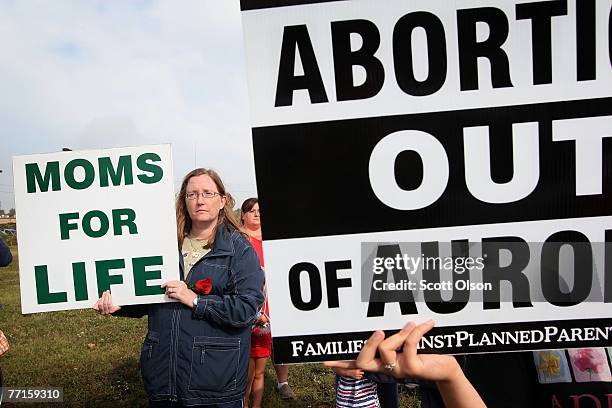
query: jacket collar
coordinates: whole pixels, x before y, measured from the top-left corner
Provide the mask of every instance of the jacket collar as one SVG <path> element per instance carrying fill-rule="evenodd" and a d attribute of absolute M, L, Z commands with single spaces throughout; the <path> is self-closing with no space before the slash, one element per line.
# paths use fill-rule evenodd
<path fill-rule="evenodd" d="M 209 256 L 224 255 L 234 255 L 234 247 L 233 243 L 231 239 L 231 233 L 224 223 L 221 223 L 217 228 L 214 242 L 212 251 L 208 254 Z"/>
<path fill-rule="evenodd" d="M 231 234 L 228 229 L 224 223 L 223 223 L 218 226 L 215 237 L 213 248 L 205 257 L 215 256 L 234 255 L 234 247 L 233 243 L 231 239 Z M 182 254 L 182 251 L 179 250 L 179 268 L 181 280 L 184 280 L 184 262 Z"/>

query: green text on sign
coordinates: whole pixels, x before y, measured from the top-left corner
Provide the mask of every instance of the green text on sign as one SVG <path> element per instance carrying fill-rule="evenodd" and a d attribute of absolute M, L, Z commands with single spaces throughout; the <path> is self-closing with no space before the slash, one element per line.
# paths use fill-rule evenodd
<path fill-rule="evenodd" d="M 158 285 L 147 285 L 148 281 L 162 278 L 160 269 L 148 270 L 148 267 L 159 266 L 163 265 L 163 256 L 150 256 L 148 257 L 137 257 L 132 259 L 131 263 L 134 282 L 134 296 L 158 295 L 166 292 Z M 98 298 L 113 285 L 123 285 L 124 281 L 122 273 L 110 274 L 112 270 L 125 269 L 125 259 L 111 259 L 109 260 L 100 260 L 95 262 L 97 291 Z M 38 304 L 64 303 L 68 301 L 67 291 L 51 292 L 49 286 L 49 273 L 47 265 L 39 265 L 34 267 L 37 300 Z M 86 267 L 84 262 L 76 262 L 72 264 L 73 282 L 73 289 L 76 301 L 88 300 L 88 284 L 86 273 Z"/>
<path fill-rule="evenodd" d="M 98 238 L 107 234 L 109 230 L 111 221 L 112 220 L 113 233 L 115 236 L 122 235 L 123 231 L 123 227 L 127 227 L 128 234 L 137 234 L 138 230 L 135 222 L 136 214 L 133 209 L 126 208 L 122 209 L 112 209 L 110 219 L 103 211 L 97 210 L 90 211 L 84 214 L 81 224 L 84 233 L 89 237 L 94 238 Z M 70 238 L 70 230 L 78 230 L 78 223 L 70 221 L 81 220 L 79 212 L 66 213 L 59 214 L 60 234 L 62 240 L 66 240 Z"/>
<path fill-rule="evenodd" d="M 69 161 L 61 172 L 59 160 L 46 163 L 42 172 L 38 163 L 29 163 L 25 165 L 27 193 L 47 192 L 50 187 L 52 191 L 60 191 L 62 187 L 62 180 L 69 187 L 75 190 L 82 190 L 93 186 L 97 173 L 100 187 L 130 185 L 134 184 L 134 174 L 141 183 L 152 184 L 159 182 L 163 176 L 163 168 L 154 163 L 162 161 L 157 153 L 143 153 L 136 158 L 136 166 L 139 171 L 136 175 L 133 170 L 133 158 L 129 155 L 120 156 L 115 166 L 112 162 L 110 157 L 99 157 L 96 164 L 84 159 L 79 158 Z"/>

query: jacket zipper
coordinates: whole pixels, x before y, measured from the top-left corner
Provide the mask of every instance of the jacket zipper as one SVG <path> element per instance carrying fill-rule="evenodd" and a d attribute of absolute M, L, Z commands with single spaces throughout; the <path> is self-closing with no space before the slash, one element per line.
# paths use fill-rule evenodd
<path fill-rule="evenodd" d="M 175 346 L 175 338 L 178 331 L 176 328 L 178 326 L 177 317 L 177 306 L 175 303 L 173 313 L 172 320 L 170 344 L 170 362 L 169 360 L 171 374 L 170 379 L 170 393 L 172 396 L 171 400 L 176 403 L 178 400 L 176 392 L 176 371 L 177 349 Z"/>
<path fill-rule="evenodd" d="M 178 399 L 176 389 L 176 369 L 178 354 L 177 352 L 178 348 L 176 344 L 178 341 L 179 324 L 180 318 L 179 304 L 175 304 L 174 306 L 170 344 L 170 367 L 172 375 L 171 374 L 170 382 L 171 402 L 178 402 Z M 182 269 L 185 284 L 189 285 L 189 280 L 191 280 L 191 270 L 204 259 L 210 257 L 213 253 L 214 249 L 206 254 L 195 263 L 187 273 L 187 275 L 184 274 L 184 266 Z"/>

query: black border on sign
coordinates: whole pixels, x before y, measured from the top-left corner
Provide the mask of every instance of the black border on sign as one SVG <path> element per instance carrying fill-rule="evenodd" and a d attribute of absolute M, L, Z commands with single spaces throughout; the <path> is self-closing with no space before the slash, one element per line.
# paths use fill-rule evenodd
<path fill-rule="evenodd" d="M 241 11 L 271 8 L 290 6 L 303 5 L 311 4 L 329 2 L 346 1 L 348 0 L 240 0 Z"/>
<path fill-rule="evenodd" d="M 552 326 L 561 329 L 571 330 L 573 328 L 607 328 L 610 333 L 608 341 L 604 339 L 584 341 L 543 342 L 535 344 L 530 343 L 486 346 L 477 346 L 447 347 L 419 350 L 419 353 L 432 354 L 474 354 L 498 352 L 509 352 L 590 347 L 612 347 L 612 318 L 599 318 L 597 319 L 540 321 L 473 325 L 440 327 L 435 327 L 425 336 L 448 335 L 460 331 L 465 331 L 477 336 L 486 333 L 520 330 L 521 331 L 542 330 L 546 327 Z M 358 354 L 348 352 L 344 353 L 293 357 L 291 341 L 303 341 L 305 350 L 307 343 L 343 342 L 344 349 L 348 349 L 347 342 L 352 341 L 367 340 L 373 331 L 341 333 L 274 337 L 273 342 L 274 364 L 282 364 L 303 363 L 336 360 L 354 360 Z M 385 330 L 386 336 L 393 334 L 398 330 Z"/>
<path fill-rule="evenodd" d="M 608 216 L 612 214 L 612 138 L 602 138 L 602 194 L 577 196 L 575 192 L 575 142 L 556 142 L 552 140 L 552 122 L 558 120 L 612 116 L 612 97 L 600 98 L 505 106 L 357 118 L 256 127 L 252 128 L 254 158 L 260 207 L 267 209 L 262 215 L 264 241 L 302 238 L 494 224 Z M 432 135 L 444 146 L 449 164 L 449 178 L 443 194 L 432 204 L 415 210 L 395 209 L 383 203 L 372 190 L 368 168 L 372 150 L 385 137 L 394 132 L 408 129 L 424 131 Z M 489 153 L 497 158 L 491 172 L 504 169 L 511 171 L 496 182 L 505 182 L 511 180 L 513 164 L 511 124 L 537 121 L 539 130 L 539 178 L 536 188 L 523 199 L 507 203 L 489 203 L 476 198 L 466 187 L 463 128 L 475 126 L 492 126 Z M 407 174 L 417 168 L 409 166 L 415 161 L 405 158 L 400 161 L 408 167 L 397 172 Z"/>

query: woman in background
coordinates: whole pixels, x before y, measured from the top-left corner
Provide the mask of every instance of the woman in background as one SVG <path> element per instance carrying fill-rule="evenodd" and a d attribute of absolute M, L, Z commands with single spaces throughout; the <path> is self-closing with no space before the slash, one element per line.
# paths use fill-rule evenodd
<path fill-rule="evenodd" d="M 262 268 L 264 267 L 262 240 L 259 204 L 257 198 L 248 198 L 243 204 L 241 210 L 243 215 L 243 224 L 246 217 L 249 226 L 245 226 L 250 241 L 259 256 Z M 278 364 L 273 364 L 277 375 L 277 384 L 276 389 L 281 399 L 286 400 L 295 400 L 295 395 L 288 382 L 288 365 Z M 267 300 L 265 306 L 267 307 Z"/>
<path fill-rule="evenodd" d="M 269 314 L 267 298 L 267 294 L 265 294 L 265 301 L 256 318 L 252 329 L 249 367 L 247 387 L 245 395 L 245 408 L 249 408 L 249 402 L 251 391 L 253 395 L 253 408 L 260 408 L 263 396 L 264 389 L 265 369 L 268 359 L 271 355 L 271 335 L 269 325 Z M 244 229 L 248 236 L 250 242 L 258 255 L 260 264 L 263 270 L 264 264 L 259 206 L 257 198 L 250 198 L 245 200 L 241 207 L 241 216 Z"/>

